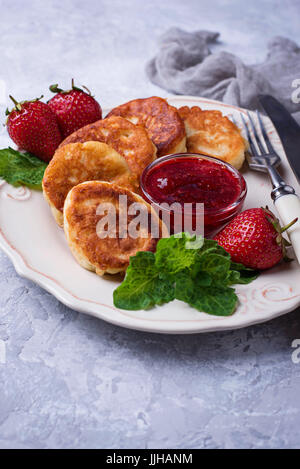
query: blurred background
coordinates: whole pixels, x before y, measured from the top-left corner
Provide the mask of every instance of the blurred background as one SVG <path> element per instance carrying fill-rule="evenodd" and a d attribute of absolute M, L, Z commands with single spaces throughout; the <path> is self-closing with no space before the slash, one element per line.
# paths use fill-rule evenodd
<path fill-rule="evenodd" d="M 237 331 L 190 336 L 167 336 L 128 331 L 77 313 L 60 304 L 56 299 L 29 281 L 19 277 L 7 257 L 0 252 L 0 340 L 5 359 L 0 360 L 0 447 L 5 448 L 268 448 L 300 448 L 300 365 L 292 362 L 292 341 L 300 337 L 300 320 L 298 311 L 268 323 Z M 8 93 L 20 100 L 49 95 L 48 86 L 55 82 L 68 90 L 72 76 L 78 85 L 84 84 L 90 89 L 104 108 L 135 98 L 153 95 L 168 96 L 167 92 L 151 84 L 145 76 L 145 64 L 157 53 L 157 37 L 171 26 L 177 26 L 188 31 L 203 29 L 220 32 L 220 39 L 214 50 L 225 50 L 238 55 L 248 64 L 262 62 L 266 55 L 268 40 L 278 34 L 300 42 L 300 0 L 294 0 L 171 0 L 84 0 L 25 0 L 0 0 L 0 39 L 1 121 L 5 121 L 4 112 Z M 1 126 L 1 139 L 6 141 L 6 130 Z"/>
<path fill-rule="evenodd" d="M 1 63 L 1 77 L 8 82 L 9 92 L 20 99 L 34 97 L 47 92 L 49 84 L 57 82 L 67 88 L 71 77 L 91 88 L 104 107 L 118 104 L 124 100 L 158 93 L 162 96 L 166 93 L 148 82 L 144 74 L 145 63 L 157 53 L 157 38 L 170 27 L 178 26 L 189 31 L 204 29 L 220 32 L 220 40 L 215 49 L 226 50 L 238 55 L 248 64 L 259 62 L 265 58 L 268 40 L 274 36 L 281 35 L 295 40 L 299 39 L 299 0 L 254 0 L 247 2 L 240 0 L 187 0 L 183 2 L 179 0 L 151 0 L 146 2 L 139 0 L 63 0 L 48 0 L 42 3 L 38 0 L 0 0 L 1 16 L 1 41 L 0 45 Z"/>

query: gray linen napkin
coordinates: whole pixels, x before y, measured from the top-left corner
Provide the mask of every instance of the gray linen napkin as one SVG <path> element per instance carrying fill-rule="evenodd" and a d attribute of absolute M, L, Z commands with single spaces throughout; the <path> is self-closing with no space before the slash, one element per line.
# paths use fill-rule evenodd
<path fill-rule="evenodd" d="M 210 48 L 218 39 L 220 33 L 204 31 L 187 32 L 175 27 L 170 29 L 161 36 L 159 42 L 160 49 L 156 57 L 151 60 L 146 66 L 146 74 L 153 83 L 175 94 L 194 95 L 218 100 L 231 104 L 252 109 L 258 108 L 257 95 L 261 93 L 271 94 L 280 100 L 300 123 L 300 104 L 293 103 L 291 97 L 293 91 L 292 82 L 296 79 L 300 79 L 300 47 L 290 39 L 278 36 L 269 41 L 267 55 L 264 63 L 252 65 L 245 65 L 236 55 L 226 52 L 211 53 Z"/>

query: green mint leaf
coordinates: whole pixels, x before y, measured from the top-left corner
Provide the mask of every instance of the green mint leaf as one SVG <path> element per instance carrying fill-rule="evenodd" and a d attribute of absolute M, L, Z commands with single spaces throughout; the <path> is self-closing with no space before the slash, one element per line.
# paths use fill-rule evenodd
<path fill-rule="evenodd" d="M 33 189 L 42 190 L 42 180 L 47 164 L 29 153 L 22 153 L 9 147 L 10 148 L 0 149 L 0 177 L 10 184 L 16 187 L 25 185 Z"/>
<path fill-rule="evenodd" d="M 248 284 L 255 280 L 260 274 L 261 273 L 257 270 L 252 269 L 244 266 L 243 264 L 231 262 L 231 271 L 230 284 Z"/>
<path fill-rule="evenodd" d="M 204 242 L 204 244 L 199 255 L 205 254 L 212 253 L 218 254 L 230 259 L 230 254 L 214 240 L 210 239 L 205 239 Z"/>
<path fill-rule="evenodd" d="M 114 305 L 119 308 L 129 310 L 147 309 L 157 304 L 162 304 L 174 300 L 174 286 L 172 281 L 160 274 L 155 264 L 155 255 L 151 252 L 138 252 L 135 256 L 130 258 L 130 264 L 127 270 L 125 279 L 121 285 L 114 291 L 113 295 Z"/>
<path fill-rule="evenodd" d="M 232 288 L 225 286 L 215 286 L 209 282 L 210 275 L 206 273 L 206 280 L 205 277 L 205 273 L 201 273 L 201 275 L 194 279 L 182 273 L 180 277 L 176 280 L 175 293 L 176 299 L 183 301 L 200 311 L 219 316 L 229 316 L 235 311 L 238 299 L 237 296 Z"/>
<path fill-rule="evenodd" d="M 159 271 L 166 273 L 170 276 L 173 276 L 179 272 L 187 268 L 192 268 L 195 262 L 196 257 L 199 250 L 203 244 L 203 238 L 201 237 L 191 236 L 185 232 L 180 235 L 173 235 L 170 237 L 159 240 L 156 251 L 156 266 Z"/>
<path fill-rule="evenodd" d="M 207 251 L 199 256 L 199 260 L 197 262 L 197 267 L 199 271 L 206 272 L 213 278 L 214 282 L 222 282 L 225 284 L 227 283 L 227 279 L 230 271 L 230 265 L 231 263 L 229 258 L 222 255 Z"/>
<path fill-rule="evenodd" d="M 232 269 L 229 273 L 228 280 L 228 285 L 240 284 L 241 276 L 240 272 L 233 270 Z"/>
<path fill-rule="evenodd" d="M 229 316 L 233 314 L 236 308 L 238 300 L 237 296 L 233 288 L 227 287 L 223 287 L 197 287 L 197 291 L 192 300 L 188 302 L 189 304 L 198 310 L 209 314 L 221 316 Z"/>
<path fill-rule="evenodd" d="M 205 272 L 199 272 L 197 276 L 197 280 L 191 277 L 189 271 L 187 270 L 181 272 L 176 276 L 175 289 L 175 295 L 176 299 L 183 301 L 188 303 L 190 299 L 194 296 L 195 284 L 200 287 L 208 287 L 212 285 L 212 280 L 209 274 Z"/>
<path fill-rule="evenodd" d="M 130 264 L 124 281 L 114 292 L 114 306 L 125 309 L 146 309 L 157 304 L 162 304 L 177 299 L 185 302 L 199 311 L 221 316 L 229 316 L 235 311 L 238 300 L 234 290 L 229 285 L 240 283 L 248 283 L 257 277 L 258 273 L 239 264 L 231 262 L 230 256 L 216 241 L 190 235 L 186 233 L 182 233 L 160 240 L 157 245 L 157 250 L 155 254 L 148 252 L 140 252 L 130 260 Z"/>

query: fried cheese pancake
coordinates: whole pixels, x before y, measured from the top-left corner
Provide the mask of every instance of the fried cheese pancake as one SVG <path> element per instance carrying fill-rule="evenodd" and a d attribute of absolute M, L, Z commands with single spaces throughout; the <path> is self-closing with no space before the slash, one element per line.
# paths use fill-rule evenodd
<path fill-rule="evenodd" d="M 146 166 L 156 159 L 156 148 L 149 137 L 147 132 L 144 127 L 135 125 L 123 118 L 118 116 L 112 116 L 112 117 L 101 120 L 83 127 L 66 138 L 60 145 L 60 147 L 70 143 L 80 142 L 83 143 L 89 141 L 99 141 L 107 144 L 125 158 L 132 173 L 136 176 L 138 186 L 142 172 Z"/>
<path fill-rule="evenodd" d="M 244 162 L 247 145 L 238 128 L 228 117 L 222 115 L 221 111 L 213 110 L 203 110 L 196 106 L 190 108 L 187 106 L 182 106 L 179 110 L 180 115 L 184 122 L 186 130 L 187 140 L 187 151 L 194 153 L 201 153 L 218 158 L 229 163 L 236 168 L 240 169 Z"/>
<path fill-rule="evenodd" d="M 69 192 L 64 205 L 64 229 L 67 241 L 73 255 L 81 266 L 100 275 L 107 273 L 114 274 L 125 271 L 129 264 L 129 259 L 139 251 L 155 251 L 159 236 L 168 236 L 168 232 L 152 207 L 138 195 L 126 189 L 111 183 L 98 181 L 89 181 L 78 185 Z M 135 215 L 128 215 L 128 208 L 133 204 L 139 203 L 145 214 L 146 224 L 140 223 L 137 237 L 129 236 L 132 232 L 129 227 Z M 127 219 L 122 237 L 119 233 L 120 221 L 124 214 Z M 150 220 L 156 225 L 158 238 L 151 238 L 151 225 Z M 127 204 L 123 205 L 119 203 L 119 196 L 127 196 Z M 117 214 L 111 221 L 112 231 L 109 227 L 108 213 Z"/>
<path fill-rule="evenodd" d="M 135 184 L 130 170 L 125 158 L 105 143 L 97 142 L 87 142 L 83 143 L 71 143 L 60 148 L 56 151 L 45 172 L 43 179 L 43 194 L 50 206 L 55 219 L 60 226 L 63 226 L 63 210 L 65 199 L 69 191 L 75 186 L 85 181 L 94 180 L 99 180 L 115 182 L 130 189 L 135 190 Z"/>
<path fill-rule="evenodd" d="M 168 104 L 166 100 L 155 96 L 149 98 L 133 100 L 115 108 L 108 114 L 108 117 L 115 116 L 120 116 L 130 121 L 134 124 L 139 124 L 145 127 L 152 141 L 157 148 L 157 155 L 158 157 L 172 153 L 186 152 L 186 139 L 185 128 L 183 123 L 176 108 Z"/>

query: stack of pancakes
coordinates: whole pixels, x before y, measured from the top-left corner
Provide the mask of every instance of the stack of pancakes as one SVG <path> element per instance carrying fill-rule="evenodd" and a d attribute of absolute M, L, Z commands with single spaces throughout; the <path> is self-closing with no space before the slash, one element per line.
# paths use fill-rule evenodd
<path fill-rule="evenodd" d="M 159 238 L 153 239 L 150 232 L 141 227 L 144 236 L 135 239 L 128 237 L 102 238 L 97 233 L 97 227 L 101 217 L 96 211 L 100 203 L 113 202 L 119 217 L 118 197 L 125 194 L 130 202 L 139 202 L 157 222 L 160 236 L 167 235 L 166 229 L 152 209 L 139 195 L 139 184 L 141 175 L 146 166 L 157 158 L 168 154 L 189 152 L 202 153 L 222 159 L 240 168 L 243 162 L 246 145 L 238 128 L 218 111 L 204 111 L 197 107 L 188 108 L 186 105 L 178 110 L 159 97 L 151 97 L 131 101 L 113 109 L 106 118 L 81 128 L 69 136 L 62 142 L 48 166 L 43 179 L 43 193 L 58 224 L 64 227 L 67 240 L 73 254 L 82 266 L 99 274 L 124 272 L 129 264 L 129 257 L 142 250 L 155 250 Z"/>

